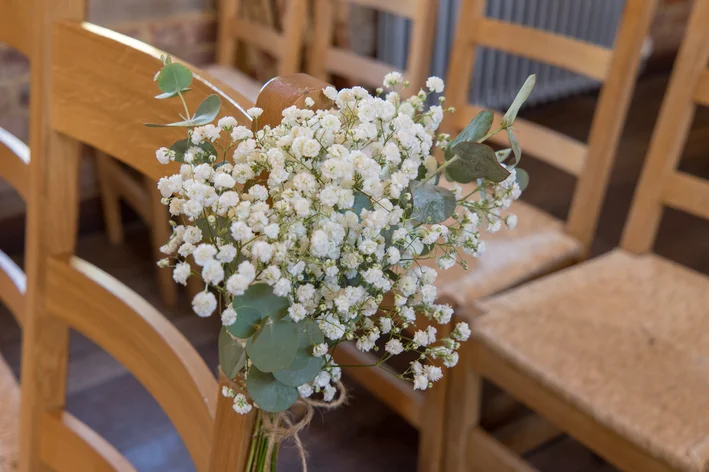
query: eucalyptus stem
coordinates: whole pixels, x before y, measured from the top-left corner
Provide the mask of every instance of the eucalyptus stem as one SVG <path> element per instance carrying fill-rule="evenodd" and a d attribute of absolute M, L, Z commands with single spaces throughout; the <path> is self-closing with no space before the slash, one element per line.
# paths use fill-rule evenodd
<path fill-rule="evenodd" d="M 181 92 L 178 91 L 177 94 L 181 100 L 185 111 L 186 116 L 184 118 L 185 120 L 189 120 L 190 118 L 190 116 L 186 102 Z"/>
<path fill-rule="evenodd" d="M 260 442 L 258 436 L 260 434 L 262 423 L 260 410 L 257 414 L 257 417 L 255 427 L 255 431 L 257 432 L 252 439 L 247 463 L 246 470 L 250 472 L 253 472 L 254 462 L 256 456 L 257 450 L 256 452 L 257 447 Z"/>

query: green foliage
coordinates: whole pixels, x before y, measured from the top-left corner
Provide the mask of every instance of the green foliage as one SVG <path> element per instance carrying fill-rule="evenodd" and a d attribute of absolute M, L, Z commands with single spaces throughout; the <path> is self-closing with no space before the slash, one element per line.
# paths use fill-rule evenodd
<path fill-rule="evenodd" d="M 188 68 L 181 64 L 169 62 L 165 65 L 157 75 L 157 82 L 158 86 L 164 95 L 174 96 L 186 89 L 191 85 L 193 78 L 193 74 Z M 167 96 L 163 98 L 168 98 Z"/>
<path fill-rule="evenodd" d="M 458 143 L 465 142 L 477 142 L 486 136 L 489 132 L 492 126 L 494 115 L 489 111 L 485 110 L 478 113 L 458 136 L 450 142 L 446 154 L 451 154 L 446 156 L 446 160 L 450 160 L 453 156 L 453 150 Z"/>
<path fill-rule="evenodd" d="M 529 183 L 529 175 L 525 170 L 520 168 L 515 168 L 516 174 L 516 179 L 517 183 L 521 190 L 522 191 L 523 191 L 528 187 Z"/>
<path fill-rule="evenodd" d="M 530 95 L 536 83 L 536 75 L 530 75 L 527 79 L 518 93 L 512 104 L 504 116 L 501 123 L 501 127 L 508 128 L 513 125 L 516 118 L 521 107 Z"/>
<path fill-rule="evenodd" d="M 446 156 L 447 160 L 452 160 L 454 156 L 460 156 L 455 160 L 446 168 L 446 175 L 449 180 L 461 183 L 468 183 L 480 178 L 485 178 L 491 181 L 500 182 L 506 179 L 509 173 L 499 162 L 495 153 L 488 145 L 472 142 L 462 142 L 457 144 L 453 150 L 453 154 L 450 159 Z"/>
<path fill-rule="evenodd" d="M 301 369 L 307 365 L 312 356 L 312 351 L 313 345 L 324 343 L 324 336 L 322 332 L 315 321 L 311 320 L 302 320 L 297 324 L 298 328 L 299 343 L 296 355 L 291 363 L 287 368 L 289 370 L 296 370 Z"/>
<path fill-rule="evenodd" d="M 283 314 L 272 317 L 266 316 L 253 336 L 247 340 L 246 351 L 254 365 L 263 372 L 274 372 L 288 368 L 295 358 L 299 345 L 299 337 L 298 326 L 289 319 L 284 319 L 285 309 Z"/>
<path fill-rule="evenodd" d="M 276 413 L 284 411 L 291 407 L 298 400 L 298 392 L 296 388 L 291 386 L 286 385 L 278 381 L 273 374 L 263 372 L 254 366 L 252 366 L 249 371 L 246 383 L 246 387 L 249 394 L 253 400 L 262 410 L 267 412 Z"/>
<path fill-rule="evenodd" d="M 233 336 L 243 339 L 251 337 L 256 331 L 263 319 L 268 316 L 275 318 L 282 317 L 289 306 L 290 302 L 287 298 L 276 296 L 269 285 L 263 283 L 250 286 L 243 295 L 234 297 L 232 305 L 237 314 L 236 322 L 227 328 Z"/>
<path fill-rule="evenodd" d="M 411 218 L 423 223 L 436 224 L 446 220 L 454 213 L 456 206 L 456 199 L 454 194 L 448 190 L 429 183 L 412 182 L 413 206 L 413 210 Z"/>
<path fill-rule="evenodd" d="M 520 160 L 522 155 L 522 151 L 519 142 L 514 134 L 511 129 L 507 129 L 508 138 L 510 142 L 511 148 L 514 154 L 515 159 L 512 165 L 513 168 L 517 166 Z"/>
<path fill-rule="evenodd" d="M 303 368 L 296 370 L 283 370 L 272 373 L 276 379 L 282 383 L 289 386 L 296 387 L 312 381 L 318 374 L 321 370 L 324 362 L 322 358 L 310 357 Z"/>
<path fill-rule="evenodd" d="M 219 112 L 221 106 L 221 102 L 218 96 L 214 94 L 207 97 L 199 106 L 194 116 L 186 120 L 168 124 L 160 124 L 148 123 L 144 126 L 151 127 L 191 127 L 204 125 L 213 121 Z"/>
<path fill-rule="evenodd" d="M 188 149 L 194 146 L 189 139 L 184 139 L 174 143 L 174 144 L 169 148 L 175 152 L 175 161 L 182 163 L 184 162 L 184 156 Z M 205 157 L 210 155 L 219 156 L 216 150 L 212 144 L 208 142 L 204 142 L 198 146 L 205 154 L 204 155 Z M 194 164 L 198 164 L 202 162 L 194 162 Z"/>
<path fill-rule="evenodd" d="M 354 203 L 351 211 L 360 216 L 363 209 L 372 210 L 372 204 L 369 198 L 363 193 L 359 191 L 354 191 Z"/>
<path fill-rule="evenodd" d="M 226 376 L 231 379 L 235 378 L 240 370 L 244 367 L 246 360 L 244 349 L 239 342 L 230 335 L 226 329 L 222 329 L 218 339 L 219 365 Z"/>
<path fill-rule="evenodd" d="M 511 148 L 507 148 L 499 151 L 496 151 L 496 156 L 498 160 L 498 162 L 503 163 L 507 160 L 512 153 L 512 149 Z"/>

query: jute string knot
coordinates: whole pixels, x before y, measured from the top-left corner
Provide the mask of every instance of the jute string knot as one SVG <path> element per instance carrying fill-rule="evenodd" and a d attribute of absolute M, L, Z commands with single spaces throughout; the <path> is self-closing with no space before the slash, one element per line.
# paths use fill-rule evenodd
<path fill-rule="evenodd" d="M 299 398 L 293 406 L 287 411 L 275 414 L 263 413 L 262 418 L 262 426 L 268 438 L 265 469 L 270 471 L 273 450 L 275 446 L 283 441 L 292 439 L 300 458 L 303 472 L 307 472 L 307 452 L 298 434 L 309 425 L 314 415 L 314 408 L 321 408 L 331 410 L 339 407 L 346 403 L 348 399 L 346 388 L 341 381 L 337 381 L 336 386 L 337 393 L 332 402 L 328 402 L 306 398 Z M 230 379 L 226 378 L 229 387 L 236 391 L 242 391 L 241 387 Z M 300 410 L 296 414 L 295 410 Z"/>

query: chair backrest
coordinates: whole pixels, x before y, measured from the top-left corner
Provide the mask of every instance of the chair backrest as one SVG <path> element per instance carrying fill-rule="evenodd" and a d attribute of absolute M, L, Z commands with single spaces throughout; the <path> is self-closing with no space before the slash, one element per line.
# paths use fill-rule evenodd
<path fill-rule="evenodd" d="M 471 72 L 475 63 L 477 47 L 487 47 L 557 66 L 600 81 L 602 87 L 592 124 L 588 143 L 583 143 L 547 128 L 518 119 L 514 125 L 525 152 L 578 178 L 566 226 L 567 232 L 580 241 L 587 250 L 592 242 L 617 146 L 626 117 L 640 62 L 642 46 L 657 5 L 657 0 L 627 0 L 616 36 L 614 46 L 610 49 L 560 35 L 494 19 L 484 16 L 487 0 L 462 0 L 454 43 L 450 60 L 446 94 L 449 104 L 457 108 L 448 129 L 459 132 L 481 109 L 469 105 L 467 99 L 469 91 Z M 506 145 L 506 137 L 498 135 L 491 141 Z"/>
<path fill-rule="evenodd" d="M 30 155 L 28 146 L 19 139 L 4 129 L 0 127 L 0 179 L 10 185 L 27 203 L 29 192 L 29 167 Z M 31 23 L 31 3 L 23 0 L 9 0 L 2 3 L 2 13 L 0 17 L 0 42 L 4 43 L 17 50 L 26 56 L 30 57 L 32 32 Z M 24 310 L 24 296 L 26 285 L 26 279 L 25 275 L 18 265 L 0 249 L 0 302 L 7 306 L 20 323 Z"/>
<path fill-rule="evenodd" d="M 160 165 L 154 157 L 156 148 L 185 136 L 177 129 L 167 128 L 160 130 L 144 128 L 144 121 L 169 122 L 179 110 L 171 100 L 155 100 L 153 74 L 161 68 L 160 52 L 147 45 L 96 26 L 74 20 L 83 18 L 85 0 L 66 0 L 66 10 L 51 9 L 52 0 L 35 0 L 39 33 L 34 49 L 32 71 L 34 120 L 30 126 L 33 155 L 29 235 L 34 249 L 28 259 L 28 300 L 23 339 L 20 470 L 40 470 L 40 462 L 57 471 L 102 470 L 133 470 L 126 460 L 97 434 L 65 412 L 69 328 L 77 330 L 103 348 L 130 371 L 160 405 L 175 426 L 199 471 L 237 470 L 246 453 L 234 444 L 247 444 L 253 415 L 236 416 L 218 394 L 218 384 L 211 370 L 180 332 L 147 302 L 106 273 L 75 256 L 77 225 L 80 151 L 83 144 L 91 145 L 155 180 L 177 169 Z M 210 93 L 220 96 L 223 111 L 248 127 L 251 121 L 239 105 L 196 70 L 192 90 L 185 98 L 193 107 Z"/>
<path fill-rule="evenodd" d="M 438 6 L 438 0 L 315 0 L 314 24 L 308 59 L 308 74 L 326 82 L 331 82 L 331 75 L 343 77 L 354 81 L 359 84 L 380 88 L 385 75 L 393 70 L 392 66 L 368 57 L 363 57 L 351 51 L 338 47 L 333 44 L 336 17 L 335 16 L 337 4 L 357 5 L 373 9 L 379 12 L 390 13 L 411 20 L 412 30 L 406 69 L 403 76 L 411 82 L 410 93 L 416 93 L 423 85 L 429 74 Z"/>
<path fill-rule="evenodd" d="M 283 30 L 281 34 L 270 25 L 266 25 L 242 16 L 241 6 L 253 0 L 219 0 L 218 5 L 218 16 L 219 26 L 217 44 L 217 60 L 219 64 L 234 67 L 239 41 L 249 44 L 274 56 L 278 61 L 277 75 L 288 75 L 298 73 L 301 69 L 301 64 L 303 41 L 307 19 L 307 0 L 286 0 L 286 13 L 283 18 Z"/>
<path fill-rule="evenodd" d="M 698 105 L 709 106 L 709 8 L 709 0 L 696 0 L 672 74 L 669 87 L 662 106 L 635 196 L 622 241 L 622 247 L 633 252 L 639 253 L 652 251 L 665 205 L 705 219 L 709 219 L 709 183 L 704 179 L 678 170 L 678 166 Z"/>

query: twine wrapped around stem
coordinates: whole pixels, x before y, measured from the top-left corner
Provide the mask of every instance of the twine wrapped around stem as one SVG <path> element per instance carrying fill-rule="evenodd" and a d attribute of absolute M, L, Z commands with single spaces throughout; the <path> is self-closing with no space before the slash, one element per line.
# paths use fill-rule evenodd
<path fill-rule="evenodd" d="M 261 419 L 261 427 L 268 438 L 265 459 L 264 470 L 271 470 L 274 447 L 284 440 L 292 439 L 300 457 L 303 472 L 307 472 L 307 452 L 298 434 L 309 425 L 314 415 L 314 408 L 335 409 L 346 403 L 348 398 L 346 389 L 342 381 L 337 381 L 336 388 L 338 393 L 336 398 L 331 402 L 327 402 L 305 398 L 299 398 L 293 406 L 303 408 L 303 413 L 297 416 L 290 410 L 273 414 L 262 414 Z M 242 391 L 242 387 L 227 377 L 227 382 L 234 391 Z"/>

